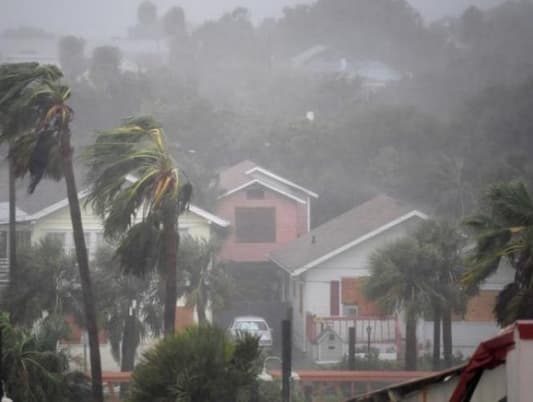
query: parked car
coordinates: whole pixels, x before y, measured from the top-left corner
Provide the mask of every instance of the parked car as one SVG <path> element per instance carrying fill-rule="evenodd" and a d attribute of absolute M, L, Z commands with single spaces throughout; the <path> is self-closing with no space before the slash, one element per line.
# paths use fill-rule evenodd
<path fill-rule="evenodd" d="M 273 343 L 272 330 L 265 319 L 257 316 L 241 316 L 235 318 L 229 328 L 230 336 L 237 337 L 241 334 L 245 333 L 259 337 L 259 346 L 263 348 L 271 348 Z"/>

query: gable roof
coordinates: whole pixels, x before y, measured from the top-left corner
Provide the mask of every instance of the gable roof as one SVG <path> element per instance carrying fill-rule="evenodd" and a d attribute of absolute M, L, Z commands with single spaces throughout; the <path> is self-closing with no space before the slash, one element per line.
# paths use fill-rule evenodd
<path fill-rule="evenodd" d="M 206 220 L 210 223 L 213 223 L 218 226 L 225 228 L 230 226 L 230 222 L 211 213 L 197 206 L 191 204 L 188 211 Z M 65 198 L 34 213 L 31 217 L 32 220 L 37 220 L 61 209 L 68 206 L 68 200 L 69 199 Z M 89 191 L 88 189 L 84 189 L 78 193 L 78 197 L 80 200 L 84 198 L 88 195 Z"/>
<path fill-rule="evenodd" d="M 270 259 L 293 276 L 296 276 L 337 255 L 401 223 L 414 217 L 422 219 L 427 219 L 426 215 L 386 195 L 380 195 L 333 219 L 270 254 Z"/>
<path fill-rule="evenodd" d="M 225 197 L 254 184 L 259 184 L 295 200 L 299 202 L 305 203 L 301 195 L 318 198 L 318 195 L 310 190 L 276 174 L 248 160 L 245 160 L 237 164 L 220 172 L 220 177 L 219 184 L 224 192 L 219 198 Z M 297 194 L 290 194 L 292 190 Z"/>
<path fill-rule="evenodd" d="M 0 224 L 4 224 L 9 223 L 9 203 L 7 202 L 0 202 Z M 30 216 L 25 212 L 22 210 L 18 208 L 16 208 L 16 221 L 19 222 L 23 222 L 31 220 Z"/>

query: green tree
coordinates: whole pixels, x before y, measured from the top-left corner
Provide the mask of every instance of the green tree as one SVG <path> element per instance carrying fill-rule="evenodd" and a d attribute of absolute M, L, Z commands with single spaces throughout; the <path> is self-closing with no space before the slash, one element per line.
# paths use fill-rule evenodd
<path fill-rule="evenodd" d="M 414 237 L 425 254 L 431 271 L 428 277 L 431 288 L 431 301 L 432 317 L 434 324 L 433 349 L 433 369 L 438 371 L 440 364 L 440 338 L 441 330 L 440 325 L 442 320 L 443 345 L 444 359 L 446 367 L 451 367 L 453 358 L 452 325 L 452 312 L 463 312 L 465 305 L 466 295 L 462 292 L 461 277 L 463 270 L 461 251 L 464 246 L 464 238 L 457 228 L 447 221 L 439 221 L 429 220 L 422 223 L 415 233 Z"/>
<path fill-rule="evenodd" d="M 506 286 L 498 295 L 494 311 L 497 321 L 502 325 L 507 325 L 519 319 L 528 319 L 533 318 L 533 202 L 524 183 L 516 181 L 491 186 L 486 194 L 484 206 L 478 214 L 465 220 L 466 226 L 473 231 L 476 241 L 476 248 L 466 262 L 467 271 L 463 279 L 465 285 L 470 288 L 476 288 L 485 280 L 498 269 L 502 260 L 507 261 L 515 271 L 514 281 Z"/>
<path fill-rule="evenodd" d="M 230 296 L 233 292 L 232 283 L 225 271 L 223 265 L 215 262 L 215 257 L 219 247 L 215 240 L 208 242 L 204 240 L 196 240 L 188 235 L 181 239 L 180 249 L 178 253 L 178 263 L 182 280 L 181 288 L 186 298 L 188 306 L 196 308 L 199 323 L 204 324 L 208 323 L 206 311 L 209 306 L 214 309 L 219 309 L 224 307 L 228 302 Z"/>
<path fill-rule="evenodd" d="M 122 53 L 119 48 L 112 46 L 102 46 L 94 48 L 89 68 L 89 76 L 92 82 L 98 89 L 106 91 L 116 80 L 120 78 L 120 65 L 122 61 Z"/>
<path fill-rule="evenodd" d="M 2 333 L 2 355 L 3 379 L 5 383 L 4 389 L 10 397 L 17 401 L 38 402 L 45 402 L 50 401 L 65 402 L 75 400 L 82 402 L 92 402 L 89 379 L 82 374 L 68 371 L 68 359 L 64 353 L 55 349 L 60 336 L 64 335 L 62 318 L 50 316 L 44 320 L 31 332 L 14 327 L 9 324 L 7 316 L 3 315 L 0 318 L 0 326 Z"/>
<path fill-rule="evenodd" d="M 46 238 L 26 249 L 19 250 L 18 254 L 19 281 L 17 286 L 9 286 L 5 300 L 5 307 L 10 313 L 10 319 L 19 325 L 29 328 L 46 312 L 55 316 L 62 316 L 67 313 L 71 313 L 77 316 L 81 315 L 78 306 L 81 301 L 81 294 L 79 294 L 79 278 L 75 270 L 75 257 L 66 255 L 61 243 Z"/>
<path fill-rule="evenodd" d="M 157 21 L 157 7 L 153 2 L 149 1 L 143 1 L 139 6 L 137 11 L 138 21 L 140 25 L 154 25 Z"/>
<path fill-rule="evenodd" d="M 407 237 L 396 241 L 376 251 L 370 258 L 370 276 L 365 282 L 364 291 L 369 300 L 377 302 L 380 307 L 389 313 L 404 311 L 406 327 L 405 370 L 415 370 L 417 365 L 417 340 L 416 333 L 417 319 L 423 314 L 425 306 L 430 302 L 432 292 L 429 278 L 431 274 L 431 267 L 428 263 L 429 258 L 427 254 L 414 239 Z"/>
<path fill-rule="evenodd" d="M 97 290 L 99 309 L 103 322 L 103 326 L 108 331 L 112 355 L 122 371 L 133 371 L 136 354 L 140 341 L 149 333 L 159 336 L 162 326 L 162 311 L 160 307 L 160 294 L 156 275 L 148 275 L 141 277 L 123 273 L 114 258 L 115 251 L 109 246 L 105 246 L 97 251 L 94 263 L 94 277 Z"/>
<path fill-rule="evenodd" d="M 257 337 L 242 337 L 234 342 L 229 340 L 222 329 L 210 326 L 190 327 L 184 332 L 164 339 L 151 350 L 145 353 L 141 361 L 136 367 L 133 373 L 129 402 L 150 402 L 155 400 L 163 402 L 230 402 L 239 401 L 239 395 L 255 382 L 260 369 L 258 362 L 260 354 Z"/>
<path fill-rule="evenodd" d="M 54 66 L 42 66 L 37 63 L 20 63 L 18 64 L 6 64 L 0 65 L 0 144 L 8 143 L 11 154 L 14 139 L 30 128 L 32 120 L 31 111 L 19 102 L 22 93 L 36 80 L 43 79 L 58 79 L 62 73 Z M 17 254 L 16 239 L 16 222 L 15 161 L 9 157 L 9 248 L 10 259 L 9 263 L 10 279 L 15 286 L 17 279 L 16 258 Z"/>
<path fill-rule="evenodd" d="M 165 286 L 164 305 L 164 334 L 173 334 L 175 327 L 175 310 L 177 295 L 177 253 L 179 242 L 178 226 L 178 214 L 186 209 L 193 188 L 187 183 L 180 185 L 180 176 L 174 160 L 168 152 L 162 127 L 151 116 L 126 119 L 121 127 L 98 133 L 95 143 L 87 148 L 85 156 L 90 167 L 89 180 L 92 183 L 88 201 L 104 219 L 104 233 L 109 238 L 120 239 L 120 245 L 117 252 L 124 270 L 140 275 L 157 264 Z M 135 224 L 134 219 L 137 214 L 142 215 L 141 221 Z M 135 182 L 131 183 L 132 176 Z"/>
<path fill-rule="evenodd" d="M 70 35 L 69 36 L 65 36 L 60 39 L 58 45 L 59 61 L 66 77 L 72 80 L 77 79 L 80 75 L 84 73 L 87 67 L 87 61 L 84 54 L 85 46 L 85 39 Z"/>
<path fill-rule="evenodd" d="M 35 114 L 34 128 L 31 132 L 17 136 L 14 140 L 10 159 L 15 162 L 15 172 L 19 177 L 29 173 L 31 177 L 28 191 L 32 193 L 43 177 L 49 175 L 58 180 L 63 176 L 65 180 L 77 260 L 81 283 L 85 316 L 89 340 L 94 398 L 98 402 L 103 400 L 101 377 L 101 366 L 96 317 L 87 251 L 85 241 L 79 201 L 73 166 L 73 150 L 71 144 L 71 134 L 70 125 L 73 115 L 73 111 L 67 103 L 71 93 L 70 88 L 61 84 L 55 79 L 35 80 L 22 94 L 19 107 L 23 109 L 27 108 Z"/>

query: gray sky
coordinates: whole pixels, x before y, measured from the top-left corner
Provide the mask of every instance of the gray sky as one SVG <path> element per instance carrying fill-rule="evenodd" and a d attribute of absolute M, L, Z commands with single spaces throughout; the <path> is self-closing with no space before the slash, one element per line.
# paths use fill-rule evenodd
<path fill-rule="evenodd" d="M 10 27 L 25 25 L 41 27 L 53 32 L 62 33 L 75 33 L 79 35 L 94 37 L 107 37 L 115 35 L 124 35 L 127 27 L 133 24 L 136 19 L 136 9 L 141 0 L 0 0 L 0 31 Z M 292 5 L 304 2 L 309 3 L 313 0 L 153 0 L 158 6 L 159 12 L 162 13 L 172 5 L 181 5 L 186 11 L 189 20 L 196 22 L 219 16 L 225 11 L 230 10 L 241 4 L 250 9 L 255 19 L 280 15 L 282 8 L 287 5 Z M 474 3 L 483 6 L 489 6 L 503 0 L 408 0 L 429 20 L 460 12 L 466 5 Z"/>

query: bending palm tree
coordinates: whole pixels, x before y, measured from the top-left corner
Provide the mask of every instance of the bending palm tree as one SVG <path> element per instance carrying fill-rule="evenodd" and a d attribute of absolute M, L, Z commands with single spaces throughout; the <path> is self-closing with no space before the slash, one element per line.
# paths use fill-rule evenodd
<path fill-rule="evenodd" d="M 477 241 L 476 249 L 471 257 L 467 261 L 467 272 L 462 280 L 468 288 L 475 288 L 497 270 L 502 259 L 506 259 L 515 270 L 514 282 L 506 286 L 498 296 L 494 310 L 498 322 L 503 325 L 507 325 L 518 319 L 533 318 L 533 202 L 524 184 L 520 182 L 512 182 L 508 184 L 499 184 L 491 187 L 486 195 L 487 206 L 486 210 L 479 214 L 466 220 L 465 224 L 474 231 Z"/>
<path fill-rule="evenodd" d="M 0 144 L 7 141 L 10 145 L 10 153 L 12 152 L 11 143 L 14 138 L 29 128 L 26 123 L 33 121 L 27 114 L 28 110 L 17 103 L 25 89 L 37 80 L 44 79 L 55 80 L 61 78 L 61 71 L 54 66 L 42 66 L 37 63 L 17 63 L 0 65 Z M 16 286 L 17 273 L 16 264 L 16 209 L 15 176 L 14 161 L 9 157 L 9 266 L 10 286 Z"/>
<path fill-rule="evenodd" d="M 164 334 L 172 334 L 175 329 L 175 310 L 177 295 L 177 276 L 176 267 L 179 238 L 177 227 L 178 214 L 187 201 L 180 202 L 180 185 L 179 174 L 175 162 L 166 148 L 163 131 L 158 123 L 150 117 L 126 118 L 122 127 L 99 133 L 94 145 L 87 148 L 86 155 L 90 168 L 89 180 L 93 183 L 91 193 L 88 198 L 96 212 L 104 218 L 104 231 L 107 238 L 120 238 L 121 244 L 117 252 L 124 268 L 140 275 L 147 269 L 159 263 L 165 289 L 164 296 Z M 142 215 L 142 220 L 135 224 L 134 219 L 138 213 Z"/>
<path fill-rule="evenodd" d="M 403 238 L 375 252 L 370 259 L 370 269 L 371 273 L 364 286 L 364 291 L 367 298 L 377 302 L 380 307 L 389 312 L 405 311 L 406 334 L 405 365 L 405 370 L 416 370 L 417 362 L 417 343 L 416 332 L 417 318 L 421 315 L 431 296 L 432 291 L 426 279 L 430 273 L 430 269 L 424 258 L 424 253 L 413 239 Z"/>
<path fill-rule="evenodd" d="M 10 157 L 15 163 L 15 172 L 16 176 L 22 176 L 29 172 L 31 177 L 29 192 L 31 193 L 46 174 L 58 179 L 64 174 L 73 230 L 73 234 L 81 282 L 88 335 L 89 339 L 93 393 L 97 402 L 103 401 L 101 374 L 101 366 L 94 300 L 89 270 L 89 266 L 72 160 L 72 155 L 70 123 L 73 116 L 73 111 L 66 103 L 70 95 L 70 88 L 59 84 L 54 80 L 44 79 L 36 82 L 23 93 L 20 102 L 36 116 L 36 126 L 33 131 L 19 136 L 15 139 Z"/>

